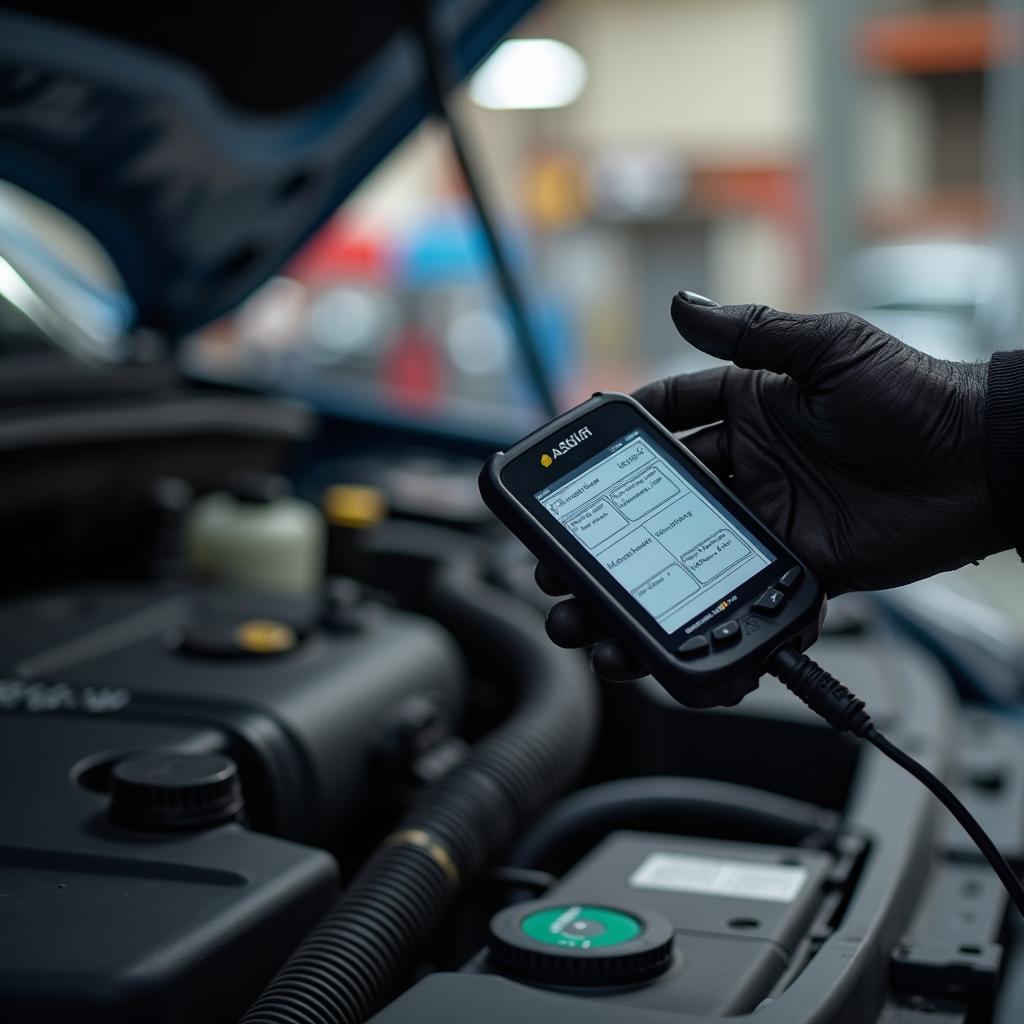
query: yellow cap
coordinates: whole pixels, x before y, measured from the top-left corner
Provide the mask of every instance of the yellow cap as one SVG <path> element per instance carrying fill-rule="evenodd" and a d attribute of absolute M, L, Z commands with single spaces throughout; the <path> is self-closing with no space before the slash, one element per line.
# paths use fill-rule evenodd
<path fill-rule="evenodd" d="M 374 487 L 362 485 L 338 484 L 327 488 L 323 496 L 323 506 L 326 517 L 331 525 L 355 529 L 363 529 L 371 527 L 382 521 L 387 516 L 387 504 L 383 492 Z"/>
<path fill-rule="evenodd" d="M 293 649 L 297 643 L 297 636 L 294 629 L 289 625 L 280 621 L 265 619 L 255 619 L 242 622 L 234 631 L 234 641 L 242 650 L 255 654 L 268 654 L 281 653 Z"/>

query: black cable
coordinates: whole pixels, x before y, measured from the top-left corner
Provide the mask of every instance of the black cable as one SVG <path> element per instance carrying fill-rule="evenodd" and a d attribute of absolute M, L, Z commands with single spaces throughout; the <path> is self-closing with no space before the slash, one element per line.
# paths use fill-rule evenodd
<path fill-rule="evenodd" d="M 866 739 L 885 755 L 920 781 L 935 795 L 952 814 L 968 834 L 994 870 L 1020 912 L 1024 917 L 1024 887 L 1011 867 L 988 835 L 955 794 L 940 780 L 876 729 L 872 727 Z"/>
<path fill-rule="evenodd" d="M 1020 914 L 1024 918 L 1024 886 L 992 840 L 960 800 L 941 780 L 876 729 L 862 701 L 809 657 L 787 647 L 776 653 L 766 668 L 808 706 L 839 731 L 849 732 L 871 743 L 878 750 L 921 782 L 947 809 L 964 829 L 997 875 Z"/>
<path fill-rule="evenodd" d="M 756 834 L 761 842 L 795 846 L 813 836 L 836 835 L 842 823 L 839 815 L 834 812 L 775 793 L 723 781 L 696 778 L 639 776 L 605 782 L 569 794 L 526 827 L 504 862 L 522 868 L 558 870 L 572 863 L 612 831 L 621 830 L 698 834 L 721 839 L 744 839 Z"/>
<path fill-rule="evenodd" d="M 498 282 L 512 320 L 514 332 L 526 370 L 544 410 L 550 416 L 557 415 L 558 408 L 537 338 L 528 315 L 522 289 L 513 271 L 490 210 L 460 127 L 448 103 L 447 96 L 454 84 L 447 56 L 437 38 L 426 3 L 422 0 L 408 0 L 412 21 L 421 44 L 431 97 L 439 115 L 445 123 L 452 148 L 484 234 Z"/>

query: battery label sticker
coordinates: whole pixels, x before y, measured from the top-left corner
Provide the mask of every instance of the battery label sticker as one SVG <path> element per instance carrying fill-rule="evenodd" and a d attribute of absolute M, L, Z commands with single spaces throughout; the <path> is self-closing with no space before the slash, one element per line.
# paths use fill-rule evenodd
<path fill-rule="evenodd" d="M 651 853 L 629 877 L 629 883 L 633 888 L 682 892 L 785 903 L 795 900 L 810 873 L 805 866 L 760 863 L 664 853 Z"/>

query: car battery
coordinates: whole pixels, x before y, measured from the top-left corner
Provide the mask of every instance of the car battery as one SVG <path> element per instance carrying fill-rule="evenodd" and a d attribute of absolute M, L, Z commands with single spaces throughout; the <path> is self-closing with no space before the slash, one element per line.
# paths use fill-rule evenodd
<path fill-rule="evenodd" d="M 490 947 L 468 964 L 468 971 L 502 974 L 515 980 L 644 1009 L 726 1016 L 749 1012 L 765 999 L 796 957 L 826 897 L 834 856 L 820 850 L 694 839 L 647 833 L 619 832 L 610 835 L 540 900 L 508 907 L 493 918 Z"/>

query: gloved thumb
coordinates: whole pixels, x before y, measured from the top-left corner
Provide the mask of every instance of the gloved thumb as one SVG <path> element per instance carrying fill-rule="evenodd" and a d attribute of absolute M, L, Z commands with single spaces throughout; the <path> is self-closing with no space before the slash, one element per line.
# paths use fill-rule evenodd
<path fill-rule="evenodd" d="M 746 369 L 764 369 L 786 374 L 803 383 L 812 383 L 816 373 L 828 361 L 841 330 L 837 330 L 840 314 L 811 315 L 780 312 L 763 305 L 736 305 L 722 306 L 693 292 L 681 291 L 672 300 L 671 313 L 674 324 L 685 340 L 707 354 L 730 361 Z"/>

